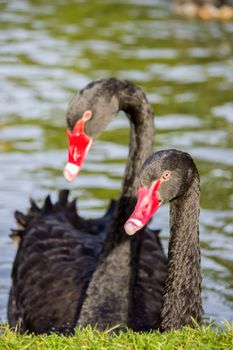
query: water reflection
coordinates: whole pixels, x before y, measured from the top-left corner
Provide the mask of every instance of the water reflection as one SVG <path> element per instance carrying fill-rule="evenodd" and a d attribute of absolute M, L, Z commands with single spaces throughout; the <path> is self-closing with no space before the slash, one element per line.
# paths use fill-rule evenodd
<path fill-rule="evenodd" d="M 233 58 L 232 42 L 233 24 L 213 22 L 204 23 L 197 20 L 187 21 L 173 15 L 164 1 L 100 1 L 94 4 L 90 1 L 61 1 L 48 5 L 42 0 L 14 0 L 0 4 L 0 37 L 1 111 L 0 134 L 0 200 L 1 222 L 0 249 L 0 319 L 5 320 L 7 296 L 10 283 L 10 271 L 16 249 L 8 238 L 10 228 L 15 226 L 13 213 L 16 208 L 24 211 L 29 207 L 28 198 L 32 196 L 41 203 L 49 191 L 55 200 L 58 188 L 72 188 L 72 197 L 79 196 L 78 206 L 82 215 L 96 217 L 102 213 L 109 199 L 118 195 L 128 149 L 128 122 L 122 113 L 112 122 L 95 145 L 86 162 L 82 173 L 74 184 L 67 184 L 61 175 L 66 159 L 65 112 L 69 101 L 75 91 L 81 88 L 91 80 L 111 76 L 129 79 L 139 84 L 143 88 L 154 107 L 156 128 L 155 149 L 175 147 L 188 151 L 194 156 L 201 174 L 202 188 L 201 232 L 204 304 L 206 315 L 220 321 L 233 319 L 232 250 L 233 225 L 232 216 L 233 197 L 232 192 L 233 141 L 232 128 L 233 106 L 232 102 Z M 168 242 L 168 208 L 166 205 L 152 221 L 153 228 L 162 228 L 162 237 L 165 248 Z"/>

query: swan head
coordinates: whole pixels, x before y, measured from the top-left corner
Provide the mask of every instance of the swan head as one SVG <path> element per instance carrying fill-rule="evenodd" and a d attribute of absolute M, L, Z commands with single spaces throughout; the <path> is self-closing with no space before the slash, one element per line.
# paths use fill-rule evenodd
<path fill-rule="evenodd" d="M 73 181 L 78 174 L 93 144 L 94 140 L 98 137 L 101 132 L 109 123 L 117 112 L 119 108 L 118 101 L 115 94 L 111 94 L 111 89 L 114 91 L 116 80 L 112 78 L 94 81 L 89 84 L 76 95 L 73 98 L 70 103 L 67 113 L 67 121 L 68 127 L 67 134 L 69 143 L 68 150 L 68 161 L 64 170 L 64 176 L 69 181 Z"/>
<path fill-rule="evenodd" d="M 137 202 L 132 214 L 125 224 L 124 227 L 127 234 L 132 235 L 144 227 L 162 204 L 173 200 L 183 195 L 190 186 L 197 171 L 196 167 L 191 157 L 188 153 L 172 149 L 156 152 L 147 159 L 142 167 L 139 177 L 139 181 L 140 185 L 138 189 Z"/>

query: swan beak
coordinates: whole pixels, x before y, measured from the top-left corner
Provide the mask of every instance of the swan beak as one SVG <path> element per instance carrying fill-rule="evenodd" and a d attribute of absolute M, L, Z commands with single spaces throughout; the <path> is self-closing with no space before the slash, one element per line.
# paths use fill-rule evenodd
<path fill-rule="evenodd" d="M 124 228 L 125 230 L 128 235 L 133 235 L 144 226 L 142 222 L 140 220 L 136 219 L 133 217 L 132 217 L 125 223 Z"/>
<path fill-rule="evenodd" d="M 75 179 L 78 174 L 80 170 L 80 167 L 79 166 L 72 163 L 68 162 L 65 167 L 64 169 L 64 173 L 63 173 L 65 178 L 66 178 L 67 181 L 71 182 Z"/>
<path fill-rule="evenodd" d="M 158 191 L 160 183 L 160 179 L 156 181 L 148 188 L 141 187 L 138 189 L 137 202 L 135 208 L 132 214 L 123 227 L 128 235 L 133 235 L 147 224 L 153 215 L 159 207 L 161 202 L 160 200 Z"/>
<path fill-rule="evenodd" d="M 86 157 L 90 150 L 93 143 L 93 139 L 85 133 L 84 128 L 84 123 L 91 118 L 92 114 L 90 111 L 86 111 L 81 119 L 77 121 L 77 122 L 72 133 L 67 129 L 67 134 L 69 143 L 68 150 L 68 161 L 65 167 L 64 172 L 64 176 L 66 180 L 71 182 L 75 179 L 79 172 L 83 164 Z"/>

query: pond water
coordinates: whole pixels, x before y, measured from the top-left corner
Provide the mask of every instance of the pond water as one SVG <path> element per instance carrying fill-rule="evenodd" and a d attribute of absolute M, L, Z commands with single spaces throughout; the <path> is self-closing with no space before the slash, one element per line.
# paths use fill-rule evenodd
<path fill-rule="evenodd" d="M 67 156 L 67 148 L 65 113 L 70 99 L 75 92 L 94 79 L 113 76 L 131 80 L 143 88 L 154 108 L 156 131 L 154 149 L 177 148 L 190 152 L 194 158 L 200 171 L 202 188 L 200 235 L 202 251 L 203 293 L 205 316 L 219 322 L 233 319 L 233 227 L 232 210 L 233 204 L 232 181 L 233 159 L 233 101 L 232 97 L 233 71 L 233 22 L 203 22 L 196 20 L 185 20 L 174 15 L 167 1 L 137 0 L 88 1 L 80 0 L 58 1 L 49 4 L 43 0 L 13 0 L 0 2 L 0 86 L 1 114 L 0 131 L 0 320 L 5 321 L 11 269 L 15 253 L 15 247 L 8 236 L 11 228 L 15 228 L 14 209 L 26 211 L 29 205 L 29 197 L 33 197 L 40 203 L 49 192 L 56 199 L 58 189 L 71 188 L 71 197 L 79 197 L 78 208 L 85 217 L 97 217 L 103 213 L 109 199 L 118 196 L 128 149 L 128 121 L 121 112 L 95 144 L 78 179 L 69 185 L 61 175 Z M 168 242 L 168 207 L 164 206 L 152 220 L 151 227 L 163 229 L 161 235 L 165 248 Z"/>

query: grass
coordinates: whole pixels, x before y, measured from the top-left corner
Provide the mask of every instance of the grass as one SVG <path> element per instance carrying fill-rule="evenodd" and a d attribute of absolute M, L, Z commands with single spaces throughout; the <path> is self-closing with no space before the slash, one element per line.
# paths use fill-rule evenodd
<path fill-rule="evenodd" d="M 19 335 L 14 332 L 6 325 L 1 327 L 0 346 L 0 350 L 34 350 L 38 349 L 43 350 L 55 350 L 59 349 L 66 350 L 70 350 L 74 349 L 81 350 L 146 350 L 180 350 L 184 349 L 191 350 L 212 350 L 233 349 L 233 324 L 225 323 L 223 327 L 216 326 L 214 327 L 210 325 L 201 327 L 197 326 L 195 328 L 185 327 L 179 331 L 173 331 L 161 334 L 160 332 L 156 331 L 148 333 L 136 333 L 130 330 L 125 333 L 114 334 L 114 328 L 103 332 L 100 332 L 90 327 L 83 329 L 77 329 L 74 335 L 67 337 L 55 334 L 34 336 L 29 334 Z"/>

